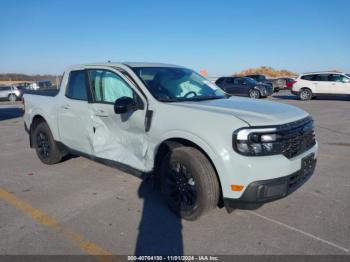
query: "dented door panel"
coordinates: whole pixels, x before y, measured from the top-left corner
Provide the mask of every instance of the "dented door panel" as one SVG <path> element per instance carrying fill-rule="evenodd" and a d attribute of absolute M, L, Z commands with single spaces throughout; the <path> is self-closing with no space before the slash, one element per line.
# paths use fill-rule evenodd
<path fill-rule="evenodd" d="M 97 104 L 90 104 L 92 114 L 91 119 L 91 135 L 89 139 L 92 149 L 93 155 L 100 158 L 107 159 L 122 163 L 142 171 L 146 171 L 145 161 L 147 161 L 148 145 L 144 124 L 145 120 L 145 110 L 140 110 L 132 111 L 119 115 L 114 113 L 113 105 L 107 104 Z M 101 115 L 100 111 L 104 111 L 104 115 Z"/>

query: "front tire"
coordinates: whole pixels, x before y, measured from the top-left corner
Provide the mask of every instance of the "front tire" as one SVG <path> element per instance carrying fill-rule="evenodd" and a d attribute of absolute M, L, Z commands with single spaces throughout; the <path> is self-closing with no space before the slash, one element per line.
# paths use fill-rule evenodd
<path fill-rule="evenodd" d="M 307 101 L 312 99 L 313 95 L 311 90 L 307 88 L 304 88 L 300 90 L 299 95 L 299 99 L 303 101 Z"/>
<path fill-rule="evenodd" d="M 32 133 L 32 139 L 38 158 L 44 163 L 50 165 L 55 164 L 60 162 L 64 156 L 64 154 L 58 147 L 58 146 L 53 137 L 49 127 L 46 122 L 40 122 L 35 128 Z"/>
<path fill-rule="evenodd" d="M 249 97 L 255 99 L 259 99 L 261 96 L 260 92 L 258 91 L 260 90 L 253 89 L 249 91 Z"/>
<path fill-rule="evenodd" d="M 218 203 L 220 195 L 219 183 L 214 169 L 208 158 L 198 150 L 191 147 L 177 147 L 169 152 L 165 157 L 161 166 L 161 191 L 167 202 L 171 210 L 180 217 L 186 220 L 195 220 L 210 210 L 215 208 Z"/>

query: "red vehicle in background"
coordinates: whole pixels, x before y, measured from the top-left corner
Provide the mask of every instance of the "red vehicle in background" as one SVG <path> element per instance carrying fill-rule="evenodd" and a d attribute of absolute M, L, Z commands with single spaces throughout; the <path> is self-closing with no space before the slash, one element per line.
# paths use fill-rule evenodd
<path fill-rule="evenodd" d="M 284 89 L 288 89 L 291 90 L 295 82 L 296 84 L 296 81 L 292 78 L 281 78 L 285 81 L 284 88 Z"/>

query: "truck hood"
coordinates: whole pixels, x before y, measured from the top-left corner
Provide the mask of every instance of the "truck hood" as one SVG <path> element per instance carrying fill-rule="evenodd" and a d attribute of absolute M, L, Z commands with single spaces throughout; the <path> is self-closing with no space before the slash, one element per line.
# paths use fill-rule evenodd
<path fill-rule="evenodd" d="M 296 121 L 305 117 L 309 114 L 297 107 L 280 103 L 269 101 L 265 101 L 248 98 L 232 97 L 228 99 L 224 99 L 210 100 L 198 102 L 188 102 L 174 103 L 174 105 L 187 107 L 199 110 L 204 110 L 209 112 L 213 112 L 227 114 L 231 114 L 252 126 L 281 125 L 290 122 Z"/>

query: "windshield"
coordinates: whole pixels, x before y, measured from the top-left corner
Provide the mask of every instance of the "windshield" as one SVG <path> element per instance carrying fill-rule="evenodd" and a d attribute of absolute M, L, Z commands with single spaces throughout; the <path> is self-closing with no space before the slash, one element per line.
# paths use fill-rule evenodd
<path fill-rule="evenodd" d="M 167 102 L 190 101 L 196 101 L 214 99 L 226 98 L 225 93 L 218 87 L 205 78 L 190 69 L 170 67 L 137 67 L 132 69 L 140 78 L 144 83 L 150 92 L 157 100 Z"/>
<path fill-rule="evenodd" d="M 350 74 L 346 74 L 346 77 L 347 75 L 350 79 Z"/>

